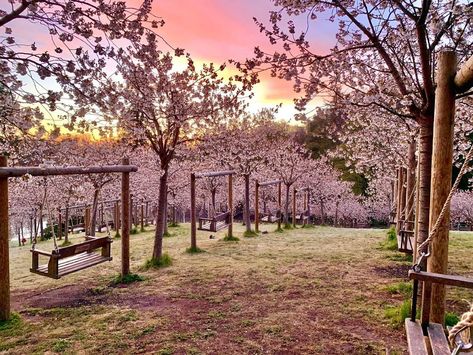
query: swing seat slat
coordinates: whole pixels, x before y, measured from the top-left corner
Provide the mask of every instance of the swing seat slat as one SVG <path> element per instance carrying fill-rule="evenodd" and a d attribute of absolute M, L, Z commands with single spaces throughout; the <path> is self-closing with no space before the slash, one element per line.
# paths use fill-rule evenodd
<path fill-rule="evenodd" d="M 32 266 L 30 271 L 40 275 L 57 279 L 65 275 L 82 270 L 101 263 L 112 260 L 111 253 L 111 246 L 112 240 L 108 237 L 97 238 L 93 237 L 87 237 L 86 241 L 78 244 L 60 248 L 56 251 L 49 253 L 39 250 L 31 250 L 32 254 Z M 49 256 L 49 261 L 47 264 L 39 265 L 39 255 Z M 98 249 L 102 249 L 99 254 Z"/>

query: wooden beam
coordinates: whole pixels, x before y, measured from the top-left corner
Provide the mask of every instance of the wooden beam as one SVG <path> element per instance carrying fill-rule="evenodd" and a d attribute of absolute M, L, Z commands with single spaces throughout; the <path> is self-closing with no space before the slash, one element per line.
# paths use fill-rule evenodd
<path fill-rule="evenodd" d="M 274 185 L 278 184 L 282 182 L 281 180 L 271 180 L 273 181 L 268 181 L 259 183 L 259 185 L 260 187 Z"/>
<path fill-rule="evenodd" d="M 260 186 L 258 180 L 256 180 L 255 187 L 255 232 L 258 233 L 259 233 L 259 188 Z"/>
<path fill-rule="evenodd" d="M 434 114 L 433 141 L 430 203 L 429 232 L 434 227 L 450 192 L 452 185 L 453 144 L 455 105 L 455 94 L 453 81 L 456 73 L 456 54 L 452 50 L 439 53 L 437 79 L 436 96 Z M 430 256 L 427 261 L 427 271 L 435 273 L 447 273 L 448 259 L 448 245 L 450 221 L 450 206 L 447 206 L 446 213 L 439 225 L 430 245 Z M 432 287 L 432 293 L 431 322 L 444 324 L 445 306 L 445 286 L 436 284 Z"/>
<path fill-rule="evenodd" d="M 278 221 L 278 230 L 281 230 L 281 216 L 282 198 L 282 182 L 281 180 L 278 184 L 278 214 L 279 212 Z"/>
<path fill-rule="evenodd" d="M 462 93 L 468 90 L 473 87 L 473 56 L 471 56 L 462 66 L 455 76 L 454 79 L 455 88 L 457 93 Z"/>
<path fill-rule="evenodd" d="M 295 229 L 296 226 L 296 196 L 297 192 L 296 188 L 293 188 L 293 193 L 292 210 L 292 224 Z"/>
<path fill-rule="evenodd" d="M 235 171 L 231 170 L 226 170 L 228 171 L 220 171 L 210 172 L 198 173 L 194 173 L 194 174 L 196 178 L 211 177 L 223 176 L 235 174 Z"/>
<path fill-rule="evenodd" d="M 5 321 L 10 319 L 10 291 L 9 258 L 9 214 L 8 191 L 8 178 L 4 177 L 0 177 L 0 321 Z M 7 160 L 6 156 L 0 156 L 0 167 L 7 167 Z"/>
<path fill-rule="evenodd" d="M 122 276 L 128 275 L 130 272 L 130 254 L 129 250 L 130 226 L 130 179 L 128 170 L 122 173 L 121 187 L 122 215 L 121 220 L 122 218 L 121 240 L 122 238 L 121 257 L 122 257 L 121 264 L 121 272 Z M 125 166 L 129 164 L 129 160 L 126 156 L 122 161 L 122 164 Z"/>
<path fill-rule="evenodd" d="M 29 174 L 33 176 L 42 176 L 65 175 L 79 175 L 101 173 L 112 173 L 135 172 L 138 170 L 137 166 L 130 165 L 126 166 L 122 165 L 112 165 L 110 166 L 102 166 L 80 167 L 76 166 L 66 167 L 0 167 L 0 177 L 20 177 Z"/>

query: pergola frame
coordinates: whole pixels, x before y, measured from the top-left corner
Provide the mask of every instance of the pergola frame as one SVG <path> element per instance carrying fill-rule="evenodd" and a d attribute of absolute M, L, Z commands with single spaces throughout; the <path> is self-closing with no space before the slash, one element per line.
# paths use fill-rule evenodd
<path fill-rule="evenodd" d="M 129 173 L 138 171 L 137 166 L 129 165 L 129 158 L 123 158 L 122 165 L 99 166 L 83 167 L 74 166 L 68 167 L 8 167 L 8 161 L 6 156 L 0 156 L 0 321 L 9 320 L 11 307 L 10 302 L 9 248 L 9 227 L 8 178 L 15 177 L 21 177 L 28 174 L 34 176 L 82 175 L 93 174 L 118 173 L 122 174 L 121 184 L 122 204 L 122 230 L 121 271 L 122 275 L 128 275 L 130 270 L 129 262 L 130 204 L 130 196 Z"/>
<path fill-rule="evenodd" d="M 197 232 L 196 223 L 197 223 L 196 212 L 196 179 L 201 178 L 211 177 L 228 176 L 228 210 L 229 214 L 228 235 L 230 238 L 233 234 L 233 175 L 236 172 L 232 170 L 227 170 L 225 171 L 217 171 L 198 173 L 192 173 L 191 176 L 191 239 L 191 249 L 196 251 L 197 247 L 197 240 L 196 236 Z"/>

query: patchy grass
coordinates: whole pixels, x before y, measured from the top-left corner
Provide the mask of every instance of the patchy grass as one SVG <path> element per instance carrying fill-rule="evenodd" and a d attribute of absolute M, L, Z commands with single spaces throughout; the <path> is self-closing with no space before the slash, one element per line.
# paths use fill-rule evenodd
<path fill-rule="evenodd" d="M 396 231 L 394 227 L 392 227 L 387 231 L 386 235 L 386 239 L 380 244 L 382 249 L 394 251 L 396 251 L 398 247 L 397 242 L 397 238 Z"/>
<path fill-rule="evenodd" d="M 258 233 L 252 230 L 250 231 L 245 231 L 243 234 L 244 237 L 247 238 L 257 237 L 258 235 Z"/>
<path fill-rule="evenodd" d="M 135 235 L 140 233 L 137 227 L 135 225 L 130 231 L 131 236 L 132 235 Z"/>
<path fill-rule="evenodd" d="M 136 282 L 144 281 L 146 279 L 142 276 L 137 274 L 129 273 L 131 274 L 124 275 L 124 276 L 120 274 L 114 277 L 112 281 L 111 280 L 111 285 L 128 284 Z"/>
<path fill-rule="evenodd" d="M 238 242 L 240 239 L 232 235 L 225 235 L 225 237 L 221 240 L 228 242 Z"/>
<path fill-rule="evenodd" d="M 460 317 L 456 314 L 451 312 L 447 312 L 445 315 L 445 325 L 448 326 L 453 326 L 457 324 L 460 320 Z"/>
<path fill-rule="evenodd" d="M 64 240 L 60 245 L 60 247 L 64 247 L 72 245 L 71 241 L 67 240 L 69 241 Z"/>
<path fill-rule="evenodd" d="M 165 253 L 164 252 L 160 258 L 152 258 L 146 261 L 143 267 L 144 271 L 152 268 L 156 269 L 161 268 L 168 267 L 172 265 L 172 259 L 169 254 Z"/>
<path fill-rule="evenodd" d="M 395 327 L 410 310 L 403 305 L 410 287 L 406 276 L 409 263 L 395 251 L 378 248 L 386 236 L 386 230 L 362 230 L 325 227 L 303 228 L 276 233 L 271 230 L 261 238 L 242 238 L 245 228 L 235 223 L 233 234 L 242 240 L 238 243 L 216 242 L 225 236 L 225 230 L 213 234 L 217 239 L 209 239 L 209 232 L 197 231 L 197 244 L 207 252 L 193 255 L 185 252 L 190 246 L 190 224 L 182 224 L 172 230 L 174 237 L 163 239 L 163 248 L 172 260 L 172 267 L 144 270 L 141 266 L 152 254 L 154 234 L 151 228 L 130 238 L 130 264 L 132 272 L 140 271 L 144 281 L 110 287 L 110 281 L 120 270 L 121 239 L 116 239 L 112 245 L 113 261 L 55 280 L 29 273 L 31 258 L 28 248 L 10 248 L 13 320 L 0 326 L 0 352 L 19 354 L 62 352 L 67 353 L 258 354 L 262 353 L 295 354 L 305 353 L 326 354 L 381 354 L 389 347 L 391 355 L 405 353 L 407 347 L 402 326 Z M 451 235 L 450 273 L 471 276 L 471 251 L 473 247 L 473 233 L 455 232 Z M 461 315 L 467 308 L 462 300 L 473 300 L 472 290 L 448 288 L 448 312 Z M 51 250 L 52 241 L 44 241 L 37 248 Z M 82 241 L 82 235 L 70 235 L 72 244 Z"/>
<path fill-rule="evenodd" d="M 190 247 L 186 249 L 186 252 L 190 254 L 194 254 L 203 253 L 206 251 L 198 247 Z"/>
<path fill-rule="evenodd" d="M 397 306 L 390 306 L 386 307 L 385 312 L 385 317 L 390 320 L 391 325 L 396 328 L 402 327 L 406 318 L 410 317 L 411 307 L 411 300 L 405 300 L 401 305 Z"/>

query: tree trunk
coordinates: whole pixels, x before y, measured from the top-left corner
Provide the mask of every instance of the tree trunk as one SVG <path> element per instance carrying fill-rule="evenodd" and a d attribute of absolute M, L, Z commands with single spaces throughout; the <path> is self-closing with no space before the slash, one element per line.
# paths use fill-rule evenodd
<path fill-rule="evenodd" d="M 339 201 L 336 202 L 335 214 L 335 218 L 334 225 L 337 226 L 338 224 L 338 213 Z"/>
<path fill-rule="evenodd" d="M 209 207 L 209 217 L 214 218 L 216 214 L 216 190 L 214 187 L 211 191 L 211 207 L 212 211 L 211 212 Z"/>
<path fill-rule="evenodd" d="M 155 236 L 153 252 L 153 258 L 157 259 L 161 258 L 162 254 L 162 245 L 164 229 L 164 221 L 166 205 L 167 193 L 167 189 L 168 169 L 166 168 L 160 178 L 160 182 L 159 191 L 157 211 L 156 222 Z"/>
<path fill-rule="evenodd" d="M 100 188 L 95 188 L 94 192 L 91 217 L 90 221 L 89 230 L 88 232 L 90 236 L 95 236 L 96 232 L 96 226 L 98 210 L 98 203 L 100 192 Z"/>
<path fill-rule="evenodd" d="M 289 184 L 285 184 L 286 188 L 286 197 L 284 209 L 285 213 L 284 214 L 284 224 L 287 225 L 289 224 L 289 214 L 290 196 L 290 186 Z M 293 217 L 294 219 L 294 216 Z"/>
<path fill-rule="evenodd" d="M 249 173 L 244 175 L 245 183 L 245 220 L 246 230 L 247 232 L 251 232 L 251 228 L 250 207 L 250 177 Z"/>
<path fill-rule="evenodd" d="M 324 225 L 325 223 L 325 216 L 324 207 L 324 203 L 323 199 L 320 199 L 320 203 L 321 219 L 321 225 Z"/>
<path fill-rule="evenodd" d="M 419 140 L 419 187 L 418 185 L 419 193 L 418 205 L 419 215 L 417 220 L 418 225 L 417 246 L 428 238 L 429 232 L 430 191 L 431 175 L 432 144 L 433 134 L 433 117 L 425 117 L 419 121 L 420 125 Z"/>
<path fill-rule="evenodd" d="M 167 200 L 168 194 L 166 193 L 165 207 L 164 212 L 164 221 L 163 223 L 164 227 L 163 234 L 168 235 L 168 212 L 169 214 L 168 207 L 168 198 Z"/>

